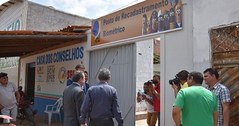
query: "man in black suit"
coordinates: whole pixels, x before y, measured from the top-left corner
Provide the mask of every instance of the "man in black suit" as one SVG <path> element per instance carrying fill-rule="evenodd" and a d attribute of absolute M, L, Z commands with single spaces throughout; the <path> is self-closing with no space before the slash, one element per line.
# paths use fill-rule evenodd
<path fill-rule="evenodd" d="M 63 126 L 79 126 L 80 124 L 80 115 L 81 117 L 80 109 L 84 99 L 84 95 L 83 86 L 85 83 L 85 76 L 83 72 L 81 71 L 77 71 L 73 77 L 72 79 L 73 83 L 65 88 L 64 92 L 63 93 L 63 102 L 64 118 L 64 122 Z"/>

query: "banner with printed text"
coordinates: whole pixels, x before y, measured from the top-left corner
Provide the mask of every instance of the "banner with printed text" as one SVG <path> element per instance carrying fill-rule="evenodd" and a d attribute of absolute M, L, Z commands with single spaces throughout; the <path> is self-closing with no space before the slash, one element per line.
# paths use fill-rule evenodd
<path fill-rule="evenodd" d="M 159 32 L 165 32 L 174 30 L 178 29 L 182 29 L 182 0 L 146 0 L 146 1 L 139 3 L 121 10 L 92 21 L 92 34 L 91 45 L 93 46 L 111 42 L 130 38 L 140 36 L 151 34 Z"/>
<path fill-rule="evenodd" d="M 67 79 L 72 78 L 75 72 L 75 66 L 80 64 L 85 67 L 81 69 L 87 70 L 84 68 L 88 68 L 88 62 L 87 64 L 88 58 L 87 60 L 88 56 L 86 56 L 85 49 L 86 44 L 75 44 L 77 45 L 73 45 L 53 50 L 42 53 L 35 56 L 36 60 L 36 85 L 42 85 L 38 86 L 40 90 L 44 84 L 52 84 L 50 85 L 58 84 L 56 85 L 61 84 L 66 85 Z"/>

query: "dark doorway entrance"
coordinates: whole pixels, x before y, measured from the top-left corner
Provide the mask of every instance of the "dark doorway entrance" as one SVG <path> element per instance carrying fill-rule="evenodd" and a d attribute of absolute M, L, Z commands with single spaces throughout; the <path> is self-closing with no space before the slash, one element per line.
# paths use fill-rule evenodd
<path fill-rule="evenodd" d="M 26 83 L 25 88 L 26 98 L 31 101 L 32 105 L 34 102 L 34 98 L 35 82 L 35 62 L 30 63 L 26 64 Z"/>

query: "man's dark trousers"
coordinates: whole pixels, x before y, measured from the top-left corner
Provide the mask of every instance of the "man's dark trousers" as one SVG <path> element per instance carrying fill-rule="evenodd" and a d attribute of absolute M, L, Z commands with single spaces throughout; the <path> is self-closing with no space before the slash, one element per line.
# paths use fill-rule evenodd
<path fill-rule="evenodd" d="M 90 119 L 90 123 L 89 126 L 114 126 L 114 123 L 112 118 L 106 118 L 104 119 Z"/>

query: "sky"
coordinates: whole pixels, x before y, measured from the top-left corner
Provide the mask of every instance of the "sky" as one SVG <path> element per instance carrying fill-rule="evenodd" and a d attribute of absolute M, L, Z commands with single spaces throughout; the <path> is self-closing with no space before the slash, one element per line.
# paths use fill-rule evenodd
<path fill-rule="evenodd" d="M 85 17 L 92 19 L 95 19 L 113 12 L 123 8 L 130 5 L 131 5 L 144 0 L 30 0 L 30 1 L 47 6 L 51 6 L 58 10 L 60 10 L 69 13 Z M 2 4 L 9 0 L 0 0 L 0 4 Z"/>

